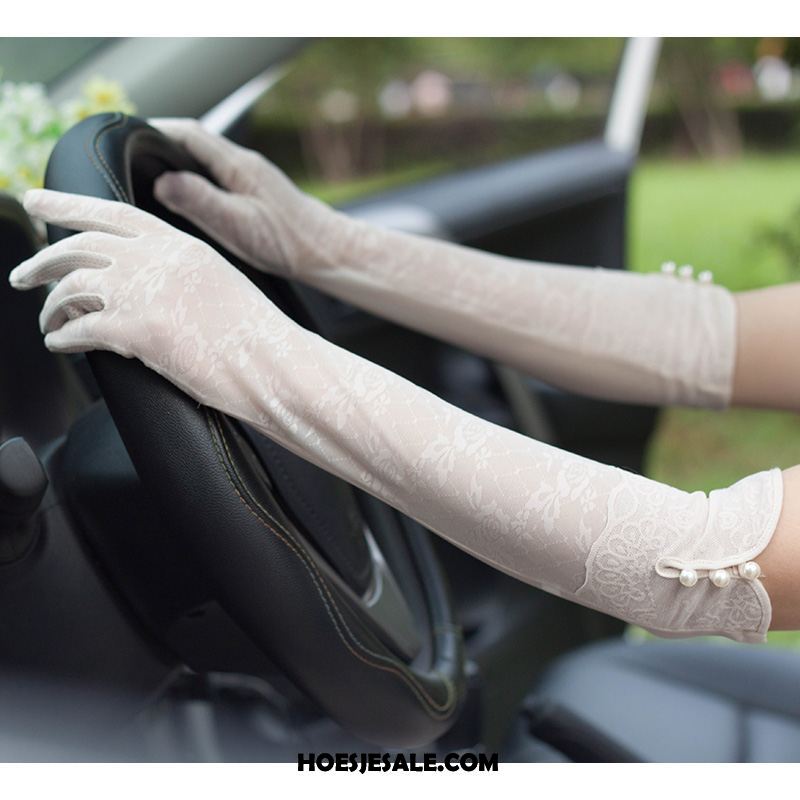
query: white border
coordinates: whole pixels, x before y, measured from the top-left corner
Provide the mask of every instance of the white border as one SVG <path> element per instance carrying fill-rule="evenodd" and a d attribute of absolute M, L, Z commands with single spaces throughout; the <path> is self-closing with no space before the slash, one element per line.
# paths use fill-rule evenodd
<path fill-rule="evenodd" d="M 502 764 L 498 773 L 299 773 L 295 765 L 213 764 L 176 765 L 160 764 L 133 765 L 129 764 L 70 765 L 54 764 L 46 765 L 0 765 L 0 782 L 5 797 L 70 800 L 145 800 L 149 798 L 190 798 L 194 800 L 265 800 L 282 797 L 288 789 L 294 797 L 325 799 L 366 795 L 388 800 L 408 800 L 417 796 L 424 783 L 425 796 L 456 797 L 460 800 L 496 798 L 543 800 L 578 798 L 585 800 L 673 800 L 677 797 L 747 798 L 791 795 L 798 778 L 798 765 L 574 765 L 542 764 L 534 765 Z"/>
<path fill-rule="evenodd" d="M 219 3 L 166 3 L 162 0 L 138 0 L 129 3 L 92 0 L 34 0 L 29 3 L 8 1 L 2 5 L 2 35 L 117 36 L 183 35 L 346 36 L 506 36 L 675 36 L 698 35 L 733 36 L 771 35 L 788 36 L 800 33 L 800 4 L 786 0 L 672 0 L 668 3 L 652 3 L 639 0 L 542 0 L 526 3 L 516 0 L 495 0 L 487 4 L 475 4 L 460 0 L 306 0 L 291 2 L 229 0 Z"/>

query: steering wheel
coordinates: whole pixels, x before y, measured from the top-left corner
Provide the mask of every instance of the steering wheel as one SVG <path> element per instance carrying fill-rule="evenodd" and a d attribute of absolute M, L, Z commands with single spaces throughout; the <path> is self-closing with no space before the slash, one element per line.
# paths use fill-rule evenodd
<path fill-rule="evenodd" d="M 433 742 L 453 724 L 463 694 L 464 662 L 461 634 L 454 622 L 444 579 L 427 531 L 396 511 L 300 459 L 243 424 L 197 403 L 138 361 L 107 352 L 91 352 L 86 357 L 140 479 L 183 548 L 213 586 L 219 602 L 259 649 L 332 718 L 356 735 L 385 747 L 411 747 Z M 80 122 L 61 139 L 48 162 L 46 188 L 134 204 L 209 242 L 248 276 L 285 312 L 309 328 L 314 320 L 297 289 L 288 282 L 253 271 L 198 230 L 157 203 L 152 194 L 153 181 L 166 170 L 190 170 L 209 176 L 183 148 L 139 119 L 120 114 L 101 114 Z M 49 239 L 55 241 L 73 233 L 50 227 Z"/>

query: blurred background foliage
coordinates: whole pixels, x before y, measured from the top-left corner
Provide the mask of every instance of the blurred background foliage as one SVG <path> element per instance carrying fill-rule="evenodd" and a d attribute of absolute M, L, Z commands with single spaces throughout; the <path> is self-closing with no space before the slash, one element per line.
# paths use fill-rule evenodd
<path fill-rule="evenodd" d="M 311 43 L 292 62 L 286 75 L 251 113 L 247 135 L 299 179 L 341 183 L 391 172 L 399 182 L 407 169 L 416 177 L 423 164 L 436 171 L 506 158 L 599 135 L 602 129 L 624 40 L 607 38 L 495 39 L 491 38 L 327 39 Z M 747 149 L 774 150 L 800 144 L 799 67 L 800 47 L 795 39 L 674 38 L 665 40 L 651 103 L 644 143 L 645 155 L 732 157 Z"/>

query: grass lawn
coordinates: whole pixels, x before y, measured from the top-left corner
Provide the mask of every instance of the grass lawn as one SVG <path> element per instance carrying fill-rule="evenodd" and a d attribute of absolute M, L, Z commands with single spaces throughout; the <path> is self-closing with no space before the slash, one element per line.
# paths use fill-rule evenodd
<path fill-rule="evenodd" d="M 693 264 L 697 269 L 712 269 L 717 281 L 733 289 L 747 289 L 787 281 L 790 276 L 780 256 L 759 239 L 764 227 L 785 222 L 800 206 L 800 156 L 794 156 L 748 156 L 733 162 L 711 163 L 706 162 L 644 161 L 636 170 L 632 185 L 629 227 L 629 262 L 635 268 L 647 271 L 657 269 L 664 260 Z"/>
<path fill-rule="evenodd" d="M 638 269 L 653 270 L 666 260 L 693 264 L 696 269 L 712 269 L 718 282 L 732 289 L 755 288 L 792 279 L 787 262 L 761 238 L 764 227 L 785 222 L 800 205 L 800 155 L 775 157 L 749 156 L 733 163 L 644 162 L 637 171 L 632 188 L 630 226 L 630 264 Z M 738 409 L 721 413 L 671 408 L 663 413 L 649 452 L 647 470 L 651 477 L 688 490 L 709 490 L 725 486 L 755 471 L 775 466 L 787 467 L 800 462 L 800 415 Z M 772 644 L 800 648 L 800 633 L 770 634 Z"/>

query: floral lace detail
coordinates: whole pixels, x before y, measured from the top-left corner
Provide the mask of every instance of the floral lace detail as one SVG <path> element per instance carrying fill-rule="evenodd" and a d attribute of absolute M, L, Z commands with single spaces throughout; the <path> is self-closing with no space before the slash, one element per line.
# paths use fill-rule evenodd
<path fill-rule="evenodd" d="M 658 632 L 679 631 L 686 635 L 723 631 L 740 631 L 733 638 L 760 640 L 767 630 L 771 614 L 768 597 L 760 583 L 748 580 L 731 570 L 730 585 L 719 589 L 708 578 L 708 571 L 741 564 L 757 556 L 768 543 L 774 530 L 782 500 L 782 477 L 778 469 L 749 476 L 725 490 L 716 490 L 707 498 L 702 492 L 688 494 L 654 482 L 632 476 L 609 494 L 606 527 L 592 548 L 587 559 L 585 584 L 576 592 L 577 599 L 610 609 L 612 614 Z M 701 569 L 698 585 L 690 587 L 682 586 L 677 579 L 682 568 Z"/>

